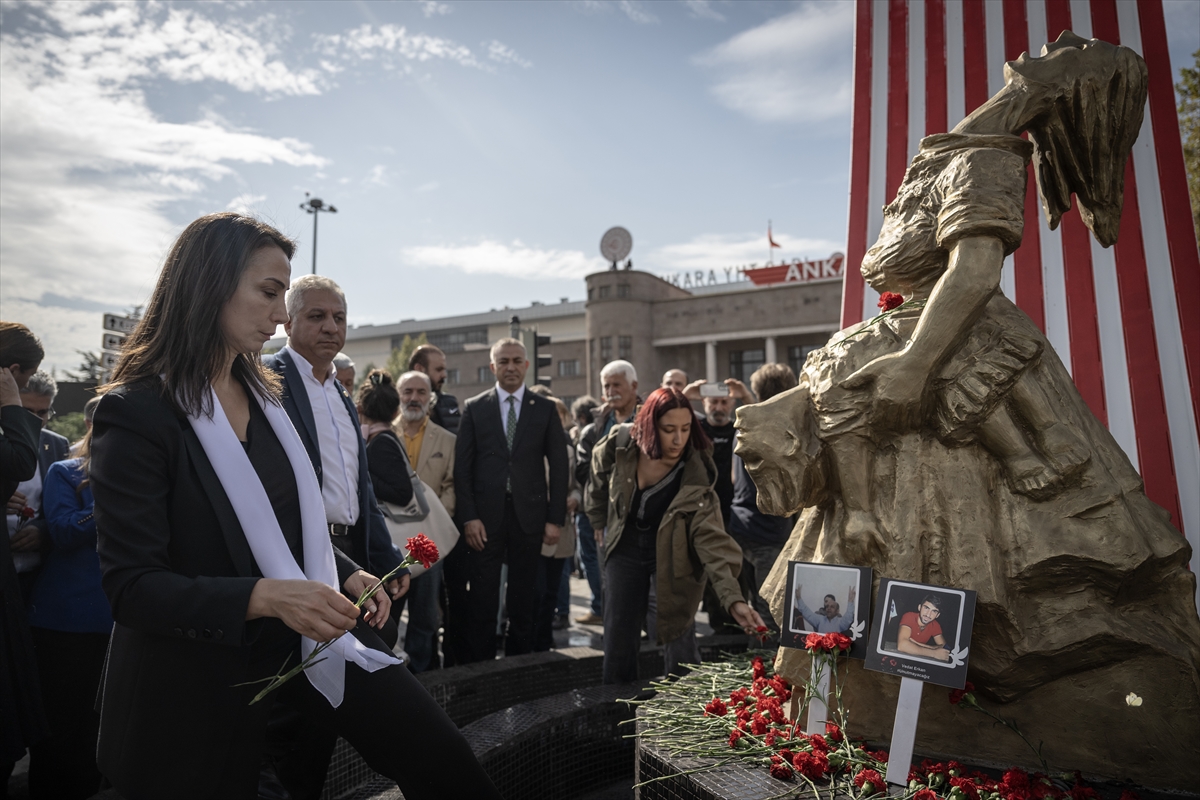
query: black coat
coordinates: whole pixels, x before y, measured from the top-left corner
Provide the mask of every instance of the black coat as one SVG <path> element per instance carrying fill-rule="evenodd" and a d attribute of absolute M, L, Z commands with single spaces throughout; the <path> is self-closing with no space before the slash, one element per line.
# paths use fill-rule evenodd
<path fill-rule="evenodd" d="M 110 392 L 98 405 L 94 419 L 90 476 L 95 502 L 98 551 L 104 584 L 115 622 L 105 670 L 97 760 L 101 771 L 125 797 L 210 797 L 223 773 L 251 771 L 250 786 L 258 768 L 256 753 L 269 704 L 247 705 L 260 686 L 233 688 L 235 684 L 273 674 L 296 636 L 277 619 L 245 620 L 250 595 L 260 575 L 235 512 L 189 420 L 177 414 L 161 395 L 161 384 L 156 380 Z M 357 566 L 334 549 L 339 578 L 342 583 Z"/>
<path fill-rule="evenodd" d="M 540 536 L 547 522 L 562 526 L 565 521 L 569 469 L 565 435 L 555 403 L 526 389 L 514 437 L 513 452 L 509 450 L 500 412 L 498 393 L 494 388 L 466 401 L 456 442 L 455 467 L 456 514 L 461 524 L 476 519 L 481 520 L 488 531 L 498 530 L 503 519 L 507 483 L 510 479 L 515 510 L 523 530 Z"/>

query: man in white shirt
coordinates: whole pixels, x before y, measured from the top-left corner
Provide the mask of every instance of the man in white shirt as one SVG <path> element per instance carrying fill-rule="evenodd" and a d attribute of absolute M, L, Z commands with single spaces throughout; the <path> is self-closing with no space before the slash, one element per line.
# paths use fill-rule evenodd
<path fill-rule="evenodd" d="M 308 453 L 319 482 L 332 544 L 365 570 L 381 577 L 399 565 L 404 557 L 393 544 L 376 501 L 369 476 L 359 419 L 353 403 L 337 377 L 333 361 L 344 345 L 346 329 L 346 298 L 336 283 L 324 276 L 306 275 L 294 281 L 286 297 L 288 345 L 275 354 L 264 358 L 263 363 L 280 375 L 283 383 L 283 404 Z M 259 795 L 266 794 L 272 768 L 293 798 L 320 798 L 336 737 L 334 730 L 319 726 L 279 701 L 272 712 Z M 411 577 L 406 572 L 386 586 L 394 600 L 406 594 Z M 388 647 L 394 647 L 398 636 L 394 618 L 377 631 Z"/>

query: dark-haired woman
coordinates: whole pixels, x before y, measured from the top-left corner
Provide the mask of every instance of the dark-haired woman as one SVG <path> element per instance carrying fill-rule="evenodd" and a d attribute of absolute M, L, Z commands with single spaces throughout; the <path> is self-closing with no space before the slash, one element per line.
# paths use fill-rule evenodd
<path fill-rule="evenodd" d="M 607 529 L 603 553 L 605 582 L 603 678 L 606 684 L 636 681 L 641 625 L 646 616 L 651 581 L 655 582 L 657 601 L 657 641 L 664 646 L 665 674 L 672 674 L 679 663 L 699 663 L 694 621 L 707 579 L 730 614 L 750 634 L 763 622 L 744 600 L 737 581 L 743 553 L 723 527 L 719 501 L 712 486 L 717 472 L 709 452 L 712 445 L 698 424 L 690 402 L 676 389 L 662 388 L 653 392 L 640 409 L 632 425 L 620 425 L 596 445 L 593 453 L 591 482 L 587 499 L 587 516 L 596 530 Z"/>
<path fill-rule="evenodd" d="M 103 584 L 115 621 L 102 694 L 98 765 L 117 790 L 126 798 L 255 798 L 263 737 L 272 702 L 279 695 L 318 725 L 338 730 L 375 770 L 396 781 L 407 798 L 498 796 L 459 731 L 371 631 L 386 619 L 390 599 L 380 590 L 364 606 L 363 623 L 351 599 L 376 581 L 330 545 L 319 486 L 308 455 L 279 402 L 277 381 L 258 361 L 261 346 L 287 318 L 284 302 L 294 244 L 273 228 L 244 216 L 225 212 L 200 218 L 187 227 L 171 249 L 140 324 L 128 339 L 110 387 L 94 416 L 91 472 Z M 322 660 L 256 705 L 249 704 L 262 684 L 238 685 L 270 676 L 332 638 L 338 640 Z"/>
<path fill-rule="evenodd" d="M 399 394 L 390 375 L 384 370 L 376 369 L 371 371 L 358 388 L 357 406 L 366 447 L 367 464 L 376 500 L 381 504 L 387 502 L 402 506 L 408 505 L 413 496 L 413 485 L 409 470 L 409 464 L 404 448 L 391 428 L 391 422 L 398 416 L 400 408 Z M 381 639 L 393 647 L 398 639 L 397 622 L 405 600 L 401 599 L 393 605 L 388 624 L 380 630 Z"/>

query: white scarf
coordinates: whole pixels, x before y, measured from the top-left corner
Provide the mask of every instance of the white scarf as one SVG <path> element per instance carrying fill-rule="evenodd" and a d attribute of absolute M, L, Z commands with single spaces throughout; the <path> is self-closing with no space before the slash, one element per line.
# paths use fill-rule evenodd
<path fill-rule="evenodd" d="M 286 542 L 264 487 L 225 414 L 219 400 L 210 387 L 213 412 L 212 418 L 201 415 L 188 418 L 235 511 L 257 565 L 265 578 L 275 579 L 314 580 L 338 589 L 337 575 L 321 492 L 311 461 L 286 412 L 274 403 L 265 402 L 253 391 L 248 392 L 253 402 L 259 403 L 287 456 L 295 477 L 300 502 L 305 570 L 301 571 Z M 310 683 L 336 708 L 343 701 L 346 662 L 351 661 L 369 673 L 401 661 L 392 656 L 365 646 L 352 635 L 344 635 L 322 654 L 323 659 L 304 671 Z M 313 639 L 301 637 L 301 656 L 306 659 L 317 645 Z"/>

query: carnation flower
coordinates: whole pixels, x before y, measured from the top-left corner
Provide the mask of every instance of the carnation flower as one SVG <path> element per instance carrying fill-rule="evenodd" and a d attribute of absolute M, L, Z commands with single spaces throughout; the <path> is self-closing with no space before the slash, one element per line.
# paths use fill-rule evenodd
<path fill-rule="evenodd" d="M 20 513 L 20 517 L 25 520 L 32 519 L 36 515 L 36 511 L 32 507 L 26 506 L 21 509 Z"/>
<path fill-rule="evenodd" d="M 777 756 L 773 756 L 770 771 L 772 777 L 783 780 L 787 780 L 793 777 L 793 770 Z"/>
<path fill-rule="evenodd" d="M 824 737 L 820 734 L 812 734 L 809 738 L 810 744 L 814 752 L 818 751 L 827 753 L 830 748 L 828 743 Z"/>
<path fill-rule="evenodd" d="M 711 715 L 718 716 L 725 716 L 728 711 L 727 707 L 723 701 L 719 698 L 715 698 L 705 706 L 705 716 Z"/>
<path fill-rule="evenodd" d="M 826 735 L 830 741 L 841 742 L 843 738 L 843 735 L 840 728 L 837 724 L 830 722 L 826 722 L 825 727 Z"/>
<path fill-rule="evenodd" d="M 738 729 L 734 729 L 730 734 L 728 741 L 729 746 L 732 748 L 737 748 L 737 742 L 744 734 L 742 730 Z"/>
<path fill-rule="evenodd" d="M 904 298 L 900 294 L 889 292 L 883 292 L 880 296 L 877 306 L 885 312 L 890 311 L 896 308 L 904 302 Z"/>
<path fill-rule="evenodd" d="M 960 790 L 961 794 L 968 800 L 979 800 L 979 794 L 977 786 L 971 779 L 962 777 L 952 777 L 948 780 L 951 786 Z"/>
<path fill-rule="evenodd" d="M 854 780 L 855 785 L 867 795 L 883 792 L 885 786 L 885 782 L 878 772 L 872 769 L 863 769 L 855 775 Z"/>
<path fill-rule="evenodd" d="M 953 705 L 958 705 L 961 701 L 965 699 L 968 694 L 974 692 L 975 688 L 972 682 L 967 681 L 963 689 L 952 689 L 949 694 L 949 702 Z M 967 704 L 970 704 L 970 699 Z"/>
<path fill-rule="evenodd" d="M 927 788 L 923 788 L 915 793 L 912 798 L 912 800 L 938 800 L 936 793 Z"/>
<path fill-rule="evenodd" d="M 408 538 L 406 542 L 406 548 L 411 558 L 420 563 L 425 569 L 429 569 L 440 557 L 436 544 L 423 533 L 418 533 L 416 537 Z"/>
<path fill-rule="evenodd" d="M 753 676 L 756 681 L 761 678 L 765 678 L 766 674 L 766 669 L 762 658 L 755 656 L 752 661 L 752 666 Z"/>
<path fill-rule="evenodd" d="M 802 752 L 794 754 L 793 765 L 801 774 L 810 779 L 819 779 L 824 777 L 829 767 L 828 758 L 821 752 Z"/>

